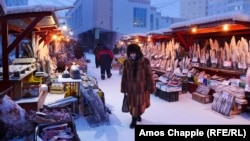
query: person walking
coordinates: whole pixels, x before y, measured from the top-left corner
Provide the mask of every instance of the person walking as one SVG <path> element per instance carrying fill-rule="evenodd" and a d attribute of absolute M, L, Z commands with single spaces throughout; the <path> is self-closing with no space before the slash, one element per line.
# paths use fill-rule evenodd
<path fill-rule="evenodd" d="M 100 64 L 99 63 L 97 59 L 97 55 L 100 50 L 102 49 L 100 45 L 100 43 L 97 43 L 96 47 L 94 48 L 94 52 L 93 52 L 95 56 L 95 62 L 96 68 L 98 68 Z"/>
<path fill-rule="evenodd" d="M 109 79 L 112 75 L 111 71 L 111 67 L 112 61 L 114 57 L 112 52 L 107 46 L 103 46 L 103 48 L 98 52 L 97 56 L 97 60 L 99 63 L 100 64 L 101 78 L 103 81 L 105 78 L 105 73 Z"/>
<path fill-rule="evenodd" d="M 117 45 L 115 45 L 112 51 L 114 55 L 116 55 L 120 53 L 120 47 L 119 49 Z"/>
<path fill-rule="evenodd" d="M 141 122 L 141 116 L 150 105 L 150 94 L 155 92 L 156 88 L 155 87 L 155 82 L 153 78 L 152 70 L 150 60 L 143 56 L 143 55 L 139 46 L 140 45 L 134 44 L 129 44 L 127 48 L 127 57 L 124 62 L 123 65 L 123 69 L 121 81 L 121 92 L 125 94 L 127 94 L 128 98 L 129 108 L 129 112 L 132 116 L 132 120 L 130 124 L 130 128 L 134 128 L 137 122 L 137 121 Z"/>

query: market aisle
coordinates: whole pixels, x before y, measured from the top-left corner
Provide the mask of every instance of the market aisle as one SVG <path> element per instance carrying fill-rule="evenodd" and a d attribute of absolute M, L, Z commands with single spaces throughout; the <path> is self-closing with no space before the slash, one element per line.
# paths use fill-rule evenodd
<path fill-rule="evenodd" d="M 130 129 L 129 126 L 131 119 L 130 115 L 125 113 L 121 113 L 121 104 L 123 96 L 120 92 L 120 82 L 121 76 L 117 70 L 112 70 L 113 75 L 110 79 L 102 80 L 100 78 L 100 68 L 95 68 L 94 61 L 94 56 L 91 54 L 86 54 L 87 58 L 91 60 L 91 63 L 88 64 L 88 75 L 94 76 L 97 78 L 99 87 L 104 91 L 105 95 L 106 106 L 111 110 L 112 114 L 109 115 L 110 124 L 103 125 L 94 127 L 89 125 L 85 117 L 81 115 L 76 119 L 75 118 L 76 129 L 81 141 L 134 141 L 134 129 Z M 165 125 L 173 124 L 175 125 L 179 124 L 184 125 L 213 124 L 220 125 L 218 124 L 239 125 L 250 125 L 250 114 L 243 113 L 239 115 L 234 115 L 230 118 L 224 117 L 212 111 L 211 110 L 211 104 L 202 104 L 192 100 L 191 94 L 187 93 L 187 94 L 179 94 L 179 100 L 175 102 L 168 102 L 163 100 L 158 97 L 151 95 L 151 105 L 142 116 L 142 122 L 138 124 Z M 59 99 L 63 98 L 63 95 L 50 94 L 46 99 L 46 103 L 49 103 Z M 24 139 L 15 139 L 11 141 L 21 141 Z M 79 114 L 82 114 L 81 110 Z"/>
<path fill-rule="evenodd" d="M 94 55 L 92 54 L 87 54 L 86 52 L 86 57 L 92 61 L 88 65 L 88 71 L 87 71 L 89 76 L 93 76 L 97 78 L 99 88 L 104 92 L 105 98 L 106 106 L 111 110 L 112 114 L 109 114 L 110 125 L 107 125 L 107 124 L 95 127 L 90 127 L 88 123 L 84 118 L 85 117 L 81 117 L 75 120 L 77 130 L 78 134 L 81 139 L 81 140 L 92 141 L 96 140 L 103 141 L 133 141 L 134 139 L 134 131 L 129 128 L 130 119 L 131 120 L 129 115 L 121 112 L 121 107 L 120 107 L 122 100 L 123 96 L 120 92 L 120 78 L 119 71 L 117 70 L 112 70 L 112 76 L 110 79 L 106 78 L 105 80 L 101 80 L 100 73 L 100 68 L 96 68 L 94 64 Z"/>
<path fill-rule="evenodd" d="M 94 56 L 91 54 L 86 54 L 87 58 L 91 60 L 91 63 L 88 64 L 88 74 L 97 78 L 99 87 L 102 89 L 105 95 L 106 106 L 111 110 L 112 114 L 109 115 L 110 125 L 104 125 L 96 127 L 90 127 L 87 121 L 82 116 L 75 120 L 77 131 L 79 136 L 82 140 L 91 141 L 97 140 L 102 141 L 134 141 L 134 130 L 130 129 L 129 126 L 131 119 L 130 115 L 125 113 L 121 113 L 121 104 L 123 96 L 120 92 L 120 82 L 121 76 L 117 70 L 112 70 L 113 76 L 109 79 L 101 80 L 100 75 L 100 68 L 95 68 L 94 63 Z M 179 101 L 173 102 L 168 102 L 163 100 L 158 97 L 151 95 L 151 105 L 142 116 L 142 122 L 139 124 L 155 124 L 159 125 L 176 124 L 185 124 L 183 125 L 192 124 L 245 124 L 250 125 L 250 115 L 245 113 L 238 115 L 233 115 L 232 118 L 227 118 L 220 115 L 212 111 L 211 110 L 211 104 L 202 104 L 192 100 L 190 93 L 179 95 Z"/>

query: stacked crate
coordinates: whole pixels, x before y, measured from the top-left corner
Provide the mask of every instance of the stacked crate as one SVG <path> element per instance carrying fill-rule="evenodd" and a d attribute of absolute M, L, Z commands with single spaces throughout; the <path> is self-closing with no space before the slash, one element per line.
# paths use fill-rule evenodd
<path fill-rule="evenodd" d="M 184 94 L 188 92 L 188 82 L 187 81 L 183 81 L 182 84 L 182 94 Z"/>
<path fill-rule="evenodd" d="M 179 91 L 167 92 L 161 91 L 159 96 L 160 98 L 165 100 L 169 102 L 178 101 L 179 99 Z"/>
<path fill-rule="evenodd" d="M 35 141 L 44 140 L 54 140 L 58 139 L 63 140 L 80 141 L 80 139 L 77 133 L 76 128 L 72 114 L 72 113 L 71 109 L 67 106 L 63 106 L 61 105 L 57 107 L 45 107 L 38 112 L 37 113 L 37 117 L 41 117 L 36 119 L 47 119 L 42 122 L 38 123 L 35 129 L 35 134 L 34 139 Z"/>
<path fill-rule="evenodd" d="M 173 86 L 163 85 L 162 84 L 161 89 L 159 96 L 160 98 L 165 100 L 169 102 L 178 101 L 179 99 L 179 94 L 182 90 L 182 87 L 180 86 Z"/>
<path fill-rule="evenodd" d="M 203 104 L 212 103 L 213 101 L 213 97 L 214 96 L 210 95 L 210 91 L 211 89 L 209 87 L 202 84 L 199 84 L 195 91 L 193 92 L 192 93 L 192 99 Z"/>

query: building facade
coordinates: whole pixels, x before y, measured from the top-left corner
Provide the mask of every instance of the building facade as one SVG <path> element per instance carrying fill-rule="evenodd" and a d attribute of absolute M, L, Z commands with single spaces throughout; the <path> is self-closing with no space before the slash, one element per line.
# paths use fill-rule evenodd
<path fill-rule="evenodd" d="M 7 7 L 16 6 L 28 5 L 28 0 L 4 0 L 5 2 L 5 4 Z"/>
<path fill-rule="evenodd" d="M 187 19 L 193 19 L 201 17 L 203 17 L 207 16 L 207 8 L 208 10 L 207 4 L 208 0 L 180 0 L 180 17 Z"/>
<path fill-rule="evenodd" d="M 157 12 L 155 7 L 151 6 L 150 0 L 94 0 L 76 0 L 75 7 L 68 12 L 66 16 L 71 18 L 67 19 L 67 25 L 73 30 L 74 36 L 83 42 L 81 43 L 89 49 L 93 49 L 98 42 L 104 43 L 111 48 L 115 45 L 122 35 L 136 33 L 145 33 L 152 30 L 157 30 L 163 28 L 167 28 L 171 24 L 181 19 L 178 18 L 166 17 L 161 16 L 161 13 Z"/>
<path fill-rule="evenodd" d="M 213 15 L 225 13 L 230 12 L 239 12 L 247 14 L 250 14 L 250 1 L 248 0 L 208 0 L 208 16 Z"/>
<path fill-rule="evenodd" d="M 207 16 L 211 16 L 225 13 L 232 12 L 239 12 L 243 13 L 250 14 L 250 1 L 248 0 L 180 0 L 180 17 L 182 18 L 189 19 L 193 19 Z"/>

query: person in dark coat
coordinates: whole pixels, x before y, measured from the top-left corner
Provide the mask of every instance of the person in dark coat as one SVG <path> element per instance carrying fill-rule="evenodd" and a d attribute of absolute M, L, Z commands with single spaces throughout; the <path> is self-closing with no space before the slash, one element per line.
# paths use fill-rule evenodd
<path fill-rule="evenodd" d="M 130 123 L 130 128 L 134 128 L 136 124 L 137 121 L 141 122 L 141 116 L 150 105 L 150 94 L 155 92 L 156 88 L 155 87 L 155 82 L 153 78 L 153 75 L 150 61 L 148 58 L 144 57 L 138 44 L 129 44 L 127 48 L 127 57 L 124 61 L 123 65 L 123 69 L 121 81 L 121 92 L 125 94 L 127 94 L 128 98 L 129 108 L 129 113 L 131 114 L 132 118 L 131 125 Z"/>
<path fill-rule="evenodd" d="M 84 59 L 85 55 L 83 49 L 81 46 L 80 42 L 76 42 L 73 47 L 74 48 L 74 52 L 75 58 L 80 59 L 83 57 Z"/>
<path fill-rule="evenodd" d="M 100 43 L 98 43 L 95 48 L 93 54 L 94 52 L 95 58 L 95 62 L 96 68 L 98 68 L 100 64 L 99 63 L 97 59 L 97 55 L 100 50 L 102 49 Z"/>
<path fill-rule="evenodd" d="M 119 49 L 117 45 L 115 45 L 112 51 L 114 55 L 121 53 L 120 52 L 120 47 Z"/>
<path fill-rule="evenodd" d="M 114 57 L 112 51 L 107 47 L 105 46 L 98 52 L 97 57 L 97 61 L 98 61 L 100 65 L 101 75 L 101 79 L 104 80 L 105 78 L 105 72 L 106 74 L 109 79 L 112 75 L 111 70 L 111 65 L 113 58 Z"/>

